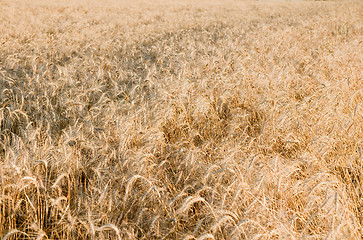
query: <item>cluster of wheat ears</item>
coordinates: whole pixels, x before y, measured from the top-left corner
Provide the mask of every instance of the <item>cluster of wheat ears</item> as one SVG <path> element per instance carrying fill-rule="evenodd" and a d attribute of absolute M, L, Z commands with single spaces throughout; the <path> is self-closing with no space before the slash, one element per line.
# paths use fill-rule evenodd
<path fill-rule="evenodd" d="M 363 220 L 363 157 L 362 2 L 293 2 L 189 1 L 146 1 L 122 2 L 114 0 L 94 1 L 4 0 L 0 7 L 0 238 L 5 239 L 307 239 L 361 239 Z"/>

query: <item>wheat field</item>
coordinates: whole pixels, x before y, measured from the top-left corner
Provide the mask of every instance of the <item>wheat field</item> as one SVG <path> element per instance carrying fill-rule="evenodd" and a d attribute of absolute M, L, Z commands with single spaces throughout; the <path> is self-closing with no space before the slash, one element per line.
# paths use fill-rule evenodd
<path fill-rule="evenodd" d="M 132 1 L 0 0 L 0 238 L 5 239 L 331 239 L 361 239 L 363 220 L 363 134 L 362 23 L 363 1 L 307 2 L 179 1 Z"/>

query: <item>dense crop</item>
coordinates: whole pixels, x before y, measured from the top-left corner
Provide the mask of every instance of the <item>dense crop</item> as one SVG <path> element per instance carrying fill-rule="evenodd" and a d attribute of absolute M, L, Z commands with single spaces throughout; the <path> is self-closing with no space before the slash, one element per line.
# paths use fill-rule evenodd
<path fill-rule="evenodd" d="M 334 239 L 360 239 L 362 235 L 363 215 L 363 149 L 362 2 L 289 2 L 191 1 L 136 1 L 129 3 L 114 1 L 6 1 L 0 1 L 0 237 L 7 239 Z"/>

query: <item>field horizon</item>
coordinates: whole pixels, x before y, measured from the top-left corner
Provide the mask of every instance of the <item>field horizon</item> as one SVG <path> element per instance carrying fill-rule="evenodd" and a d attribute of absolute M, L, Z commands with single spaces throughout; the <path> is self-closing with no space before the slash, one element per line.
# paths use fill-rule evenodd
<path fill-rule="evenodd" d="M 362 19 L 363 1 L 299 2 L 190 1 L 92 1 L 2 0 L 0 8 L 0 239 L 284 239 L 362 239 L 363 229 L 363 138 Z"/>

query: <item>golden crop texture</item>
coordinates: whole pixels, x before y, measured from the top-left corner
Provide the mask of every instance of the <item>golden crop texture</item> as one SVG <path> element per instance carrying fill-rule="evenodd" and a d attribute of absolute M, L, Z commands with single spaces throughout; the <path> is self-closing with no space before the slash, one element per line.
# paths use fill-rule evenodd
<path fill-rule="evenodd" d="M 132 1 L 0 0 L 0 238 L 5 239 L 313 239 L 361 239 L 363 220 L 363 158 L 362 1 L 334 2 L 282 2 L 204 1 Z"/>

